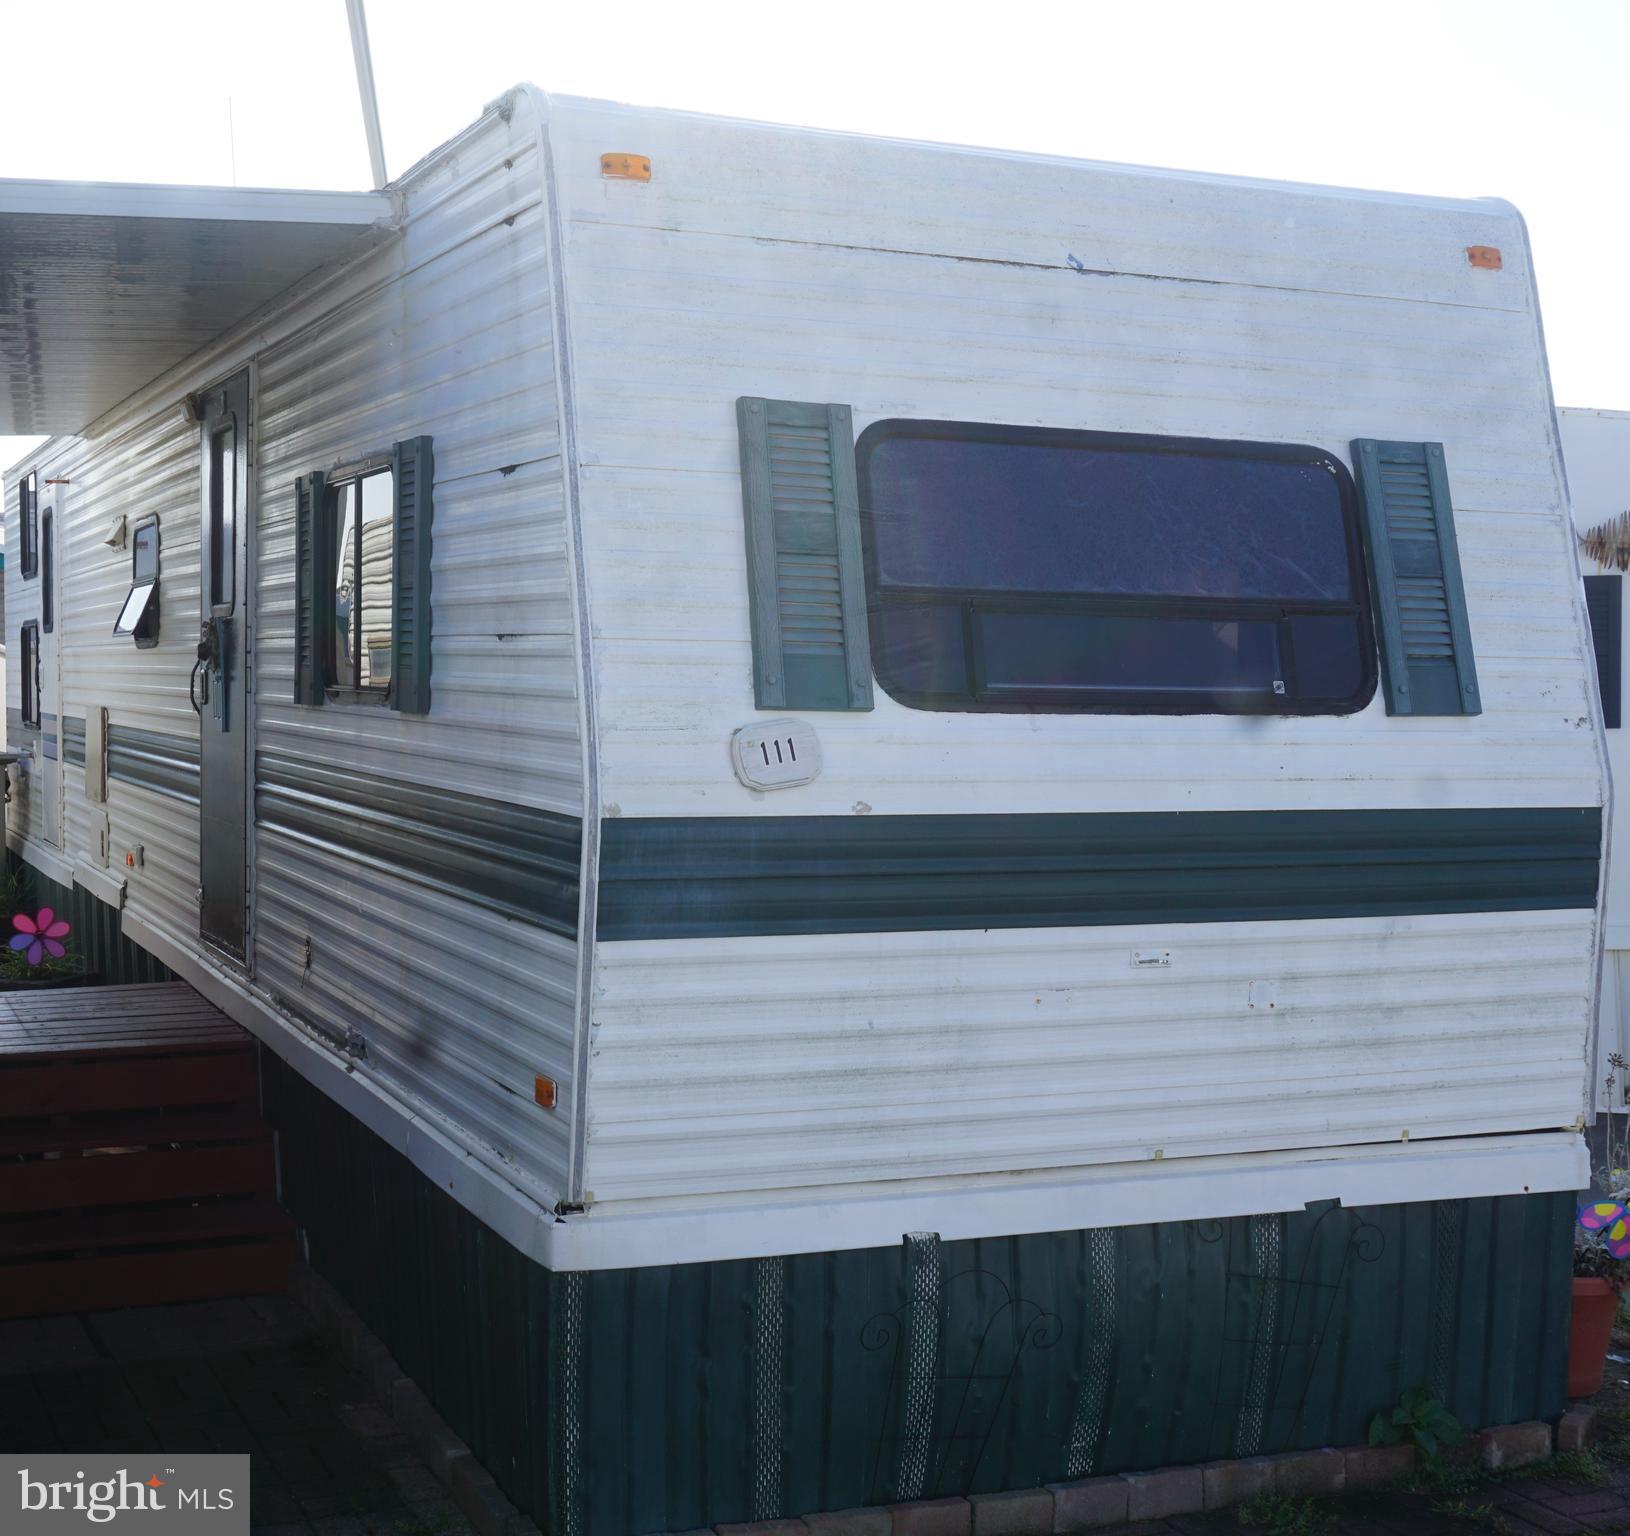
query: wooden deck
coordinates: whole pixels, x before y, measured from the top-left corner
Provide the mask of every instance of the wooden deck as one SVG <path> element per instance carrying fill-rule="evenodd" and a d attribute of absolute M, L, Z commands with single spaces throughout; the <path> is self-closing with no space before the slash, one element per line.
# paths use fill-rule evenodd
<path fill-rule="evenodd" d="M 244 1046 L 250 1037 L 184 982 L 150 984 L 8 991 L 0 993 L 0 1056 L 55 1056 L 62 1052 L 119 1049 L 126 1053 L 156 1051 L 179 1044 L 205 1046 Z"/>
<path fill-rule="evenodd" d="M 253 1040 L 183 982 L 144 985 L 12 991 L 0 995 L 0 1317 L 153 1303 L 280 1289 L 292 1250 L 292 1223 L 271 1198 L 276 1179 L 271 1133 L 259 1117 Z"/>

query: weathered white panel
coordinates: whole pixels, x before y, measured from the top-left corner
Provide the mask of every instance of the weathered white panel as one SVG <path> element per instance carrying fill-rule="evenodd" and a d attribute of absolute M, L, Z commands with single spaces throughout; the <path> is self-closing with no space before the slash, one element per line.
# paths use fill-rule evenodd
<path fill-rule="evenodd" d="M 561 184 L 602 796 L 608 815 L 799 815 L 1601 805 L 1605 788 L 1545 373 L 1520 222 L 1507 206 L 1393 198 L 945 151 L 561 102 L 553 140 Z M 586 1188 L 595 1201 L 720 1199 L 794 1187 L 880 1191 L 910 1179 L 965 1192 L 978 1178 L 1176 1157 L 1193 1159 L 1570 1126 L 1581 1109 L 1594 977 L 1594 912 L 1229 925 L 600 943 L 595 959 Z M 1473 718 L 1388 718 L 1381 700 L 1347 718 L 956 714 L 905 709 L 880 690 L 872 713 L 809 713 L 824 751 L 820 779 L 769 797 L 736 783 L 725 751 L 732 731 L 755 717 L 734 400 L 742 394 L 849 404 L 857 429 L 897 416 L 1313 444 L 1347 461 L 1353 437 L 1442 441 L 1446 452 L 1485 713 Z M 612 146 L 652 156 L 649 186 L 601 181 L 596 153 Z M 1172 948 L 1171 970 L 1133 972 L 1133 948 Z M 1471 269 L 1469 244 L 1500 246 L 1503 272 Z M 1249 1008 L 1253 979 L 1278 987 L 1273 1010 Z"/>
<path fill-rule="evenodd" d="M 558 103 L 552 134 L 561 183 L 604 803 L 625 815 L 919 812 L 1600 803 L 1601 787 L 1562 505 L 1520 222 L 1506 205 L 1384 197 L 908 145 L 568 101 Z M 858 432 L 882 417 L 941 418 L 1315 444 L 1343 458 L 1358 435 L 1445 442 L 1486 714 L 1476 719 L 1389 720 L 1380 699 L 1356 718 L 952 715 L 905 709 L 879 691 L 875 713 L 813 716 L 827 756 L 821 780 L 768 801 L 732 781 L 721 746 L 754 712 L 734 402 L 742 394 L 849 403 Z M 616 141 L 653 157 L 649 185 L 601 180 L 595 146 Z M 1503 272 L 1471 269 L 1465 246 L 1501 246 Z"/>
<path fill-rule="evenodd" d="M 1568 1127 L 1577 1119 L 1593 982 L 1592 932 L 1578 912 L 1532 912 L 1396 918 L 600 943 L 590 1082 L 587 1185 L 596 1200 L 976 1175 L 1132 1161 Z M 1133 950 L 1170 950 L 1170 968 L 1134 970 Z"/>
<path fill-rule="evenodd" d="M 1414 298 L 1519 310 L 1526 307 L 1527 262 L 1508 207 L 1497 202 L 1433 200 L 1115 166 L 1061 158 L 903 142 L 557 97 L 552 132 L 561 169 L 563 215 L 567 220 L 906 254 L 923 251 L 989 266 L 1026 265 L 1072 274 L 1075 268 L 1277 288 Z M 652 161 L 653 179 L 647 184 L 600 179 L 599 155 L 610 146 L 638 152 Z M 1502 247 L 1504 271 L 1472 270 L 1463 249 L 1472 243 Z"/>
<path fill-rule="evenodd" d="M 257 845 L 257 978 L 295 1010 L 339 1030 L 356 1027 L 367 1040 L 366 1070 L 498 1153 L 511 1178 L 548 1203 L 560 1196 L 568 1151 L 569 1119 L 540 1109 L 533 1100 L 533 1075 L 542 1072 L 570 1082 L 569 1024 L 575 1009 L 576 943 L 475 908 L 451 895 L 369 869 L 355 861 L 263 832 Z M 312 947 L 309 969 L 302 962 L 306 942 Z"/>

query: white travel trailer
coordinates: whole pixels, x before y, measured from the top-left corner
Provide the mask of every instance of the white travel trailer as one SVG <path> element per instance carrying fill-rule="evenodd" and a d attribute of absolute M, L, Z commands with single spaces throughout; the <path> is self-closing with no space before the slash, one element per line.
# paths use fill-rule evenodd
<path fill-rule="evenodd" d="M 379 195 L 0 186 L 1 313 L 8 430 L 59 433 L 8 477 L 6 619 L 25 659 L 7 681 L 13 736 L 29 745 L 7 837 L 60 901 L 118 915 L 103 970 L 155 956 L 257 1034 L 287 1201 L 310 1250 L 521 1506 L 560 1533 L 668 1530 L 1362 1439 L 1369 1415 L 1426 1381 L 1467 1424 L 1542 1417 L 1562 1406 L 1573 1191 L 1585 1181 L 1607 773 L 1528 244 L 1511 206 L 1280 185 L 838 135 L 552 97 L 522 87 Z"/>
<path fill-rule="evenodd" d="M 1630 565 L 1630 529 L 1621 521 L 1630 510 L 1630 412 L 1562 407 L 1558 412 L 1575 528 L 1582 538 L 1599 528 L 1607 535 L 1598 560 L 1588 549 L 1581 553 L 1608 758 L 1615 780 L 1623 783 L 1630 770 L 1622 728 L 1624 659 L 1623 564 Z M 1611 1054 L 1630 1057 L 1630 874 L 1623 860 L 1610 863 L 1605 902 L 1601 1022 L 1594 1076 L 1596 1108 L 1624 1110 L 1630 1103 L 1630 1075 L 1610 1063 Z"/>

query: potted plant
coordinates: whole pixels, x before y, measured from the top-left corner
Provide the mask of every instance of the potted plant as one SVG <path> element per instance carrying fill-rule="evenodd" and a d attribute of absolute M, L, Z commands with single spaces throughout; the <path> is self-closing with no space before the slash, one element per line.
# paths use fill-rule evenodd
<path fill-rule="evenodd" d="M 1606 1356 L 1622 1295 L 1630 1281 L 1630 1170 L 1630 1123 L 1625 1127 L 1623 1142 L 1614 1135 L 1610 1111 L 1606 1165 L 1593 1180 L 1604 1192 L 1600 1198 L 1588 1199 L 1579 1206 L 1574 1248 L 1568 1384 L 1570 1398 L 1593 1395 L 1602 1385 Z M 1624 1058 L 1616 1052 L 1609 1057 L 1611 1069 L 1606 1080 L 1610 1105 L 1618 1072 L 1628 1067 Z"/>

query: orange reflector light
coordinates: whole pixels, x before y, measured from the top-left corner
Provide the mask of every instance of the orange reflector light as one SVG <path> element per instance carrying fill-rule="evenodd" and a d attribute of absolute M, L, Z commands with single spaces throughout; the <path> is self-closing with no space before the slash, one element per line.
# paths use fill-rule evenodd
<path fill-rule="evenodd" d="M 633 180 L 643 182 L 650 182 L 652 173 L 650 159 L 643 155 L 618 152 L 608 152 L 601 155 L 601 173 L 604 178 Z"/>
<path fill-rule="evenodd" d="M 1466 253 L 1469 264 L 1474 267 L 1491 270 L 1500 270 L 1504 267 L 1500 248 L 1476 245 L 1466 247 Z"/>
<path fill-rule="evenodd" d="M 535 1099 L 538 1105 L 546 1109 L 555 1109 L 557 1100 L 557 1085 L 553 1079 L 540 1075 L 535 1077 Z"/>

